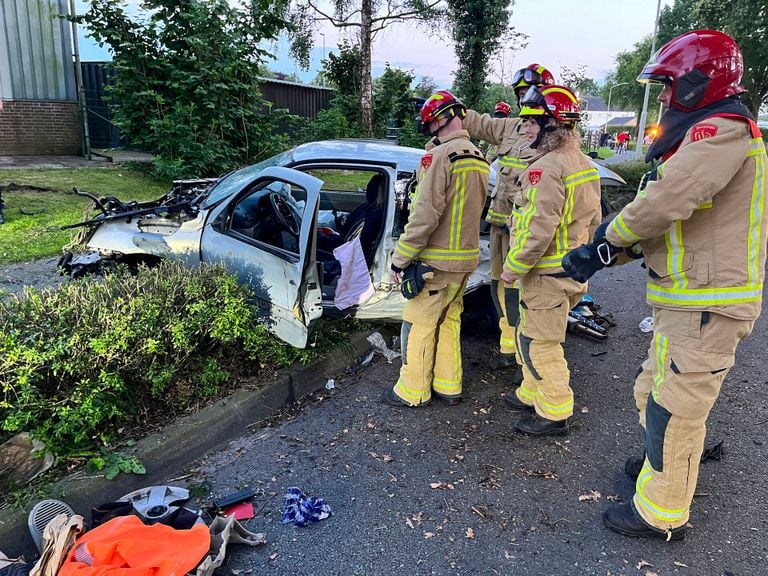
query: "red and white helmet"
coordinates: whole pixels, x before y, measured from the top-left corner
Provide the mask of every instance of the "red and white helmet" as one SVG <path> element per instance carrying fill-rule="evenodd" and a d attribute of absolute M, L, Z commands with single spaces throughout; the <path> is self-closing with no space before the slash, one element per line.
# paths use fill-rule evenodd
<path fill-rule="evenodd" d="M 529 117 L 540 118 L 548 116 L 564 124 L 574 126 L 580 119 L 580 108 L 578 99 L 570 88 L 554 84 L 541 87 L 531 86 L 521 100 L 521 110 L 519 116 L 523 118 Z"/>
<path fill-rule="evenodd" d="M 519 70 L 515 74 L 512 81 L 512 87 L 515 91 L 519 88 L 532 86 L 555 85 L 555 80 L 554 75 L 545 67 L 537 63 L 533 63 Z"/>
<path fill-rule="evenodd" d="M 507 103 L 503 101 L 499 101 L 496 105 L 494 111 L 494 116 L 499 117 L 504 117 L 504 118 L 508 117 L 511 111 L 511 106 Z"/>
<path fill-rule="evenodd" d="M 430 136 L 435 134 L 429 130 L 430 123 L 436 120 L 446 119 L 450 119 L 457 116 L 462 119 L 466 116 L 466 108 L 464 104 L 450 92 L 446 90 L 440 90 L 427 99 L 421 109 L 420 116 L 419 131 L 423 134 Z"/>
<path fill-rule="evenodd" d="M 740 83 L 743 72 L 743 58 L 740 48 L 730 36 L 715 30 L 695 30 L 683 34 L 671 40 L 661 47 L 651 58 L 637 78 L 640 83 L 654 82 L 669 85 L 672 91 L 671 106 L 682 111 L 690 111 L 698 109 L 730 96 L 741 94 L 746 91 Z"/>

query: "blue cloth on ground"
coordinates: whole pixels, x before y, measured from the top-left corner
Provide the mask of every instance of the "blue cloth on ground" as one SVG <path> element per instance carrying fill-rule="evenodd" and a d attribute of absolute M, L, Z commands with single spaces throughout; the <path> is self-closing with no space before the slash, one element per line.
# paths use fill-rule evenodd
<path fill-rule="evenodd" d="M 331 507 L 322 499 L 314 497 L 307 497 L 298 487 L 292 487 L 287 490 L 285 497 L 284 510 L 282 516 L 282 523 L 286 524 L 292 523 L 296 526 L 304 526 L 311 522 L 316 522 L 327 518 L 332 515 Z"/>

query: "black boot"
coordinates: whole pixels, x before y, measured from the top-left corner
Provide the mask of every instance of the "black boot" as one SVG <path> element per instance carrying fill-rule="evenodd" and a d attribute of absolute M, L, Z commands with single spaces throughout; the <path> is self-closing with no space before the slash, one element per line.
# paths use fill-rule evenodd
<path fill-rule="evenodd" d="M 645 451 L 642 457 L 631 457 L 627 459 L 625 463 L 624 470 L 627 476 L 634 481 L 636 481 L 641 471 L 644 464 L 645 458 Z"/>
<path fill-rule="evenodd" d="M 534 410 L 534 406 L 523 403 L 518 397 L 516 393 L 517 388 L 514 388 L 504 396 L 504 400 L 507 405 L 511 408 L 515 410 L 530 411 Z"/>
<path fill-rule="evenodd" d="M 556 435 L 561 436 L 569 434 L 567 420 L 557 421 L 552 421 L 541 417 L 536 414 L 532 414 L 521 419 L 515 425 L 516 430 L 523 433 L 534 436 L 541 436 Z"/>
<path fill-rule="evenodd" d="M 449 406 L 454 406 L 460 404 L 462 401 L 462 396 L 446 396 L 435 392 L 434 391 L 432 395 Z"/>
<path fill-rule="evenodd" d="M 686 529 L 684 525 L 666 532 L 650 526 L 639 517 L 631 504 L 623 504 L 609 508 L 603 515 L 603 521 L 606 526 L 612 530 L 625 536 L 640 538 L 656 538 L 666 540 L 680 540 L 684 538 Z"/>
<path fill-rule="evenodd" d="M 409 404 L 403 400 L 396 394 L 392 388 L 388 388 L 384 393 L 382 398 L 382 402 L 388 405 L 396 407 L 414 407 Z M 430 403 L 431 399 L 418 405 L 419 406 L 424 406 Z"/>

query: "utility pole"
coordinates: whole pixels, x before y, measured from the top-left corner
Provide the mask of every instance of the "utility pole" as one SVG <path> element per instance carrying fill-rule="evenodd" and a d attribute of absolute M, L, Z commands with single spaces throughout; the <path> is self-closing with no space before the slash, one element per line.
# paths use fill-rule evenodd
<path fill-rule="evenodd" d="M 607 125 L 610 120 L 610 111 L 612 91 L 615 87 L 629 84 L 629 82 L 623 82 L 612 85 L 609 90 L 609 95 L 607 104 L 606 119 L 605 124 L 604 122 L 603 132 L 607 134 Z"/>
<path fill-rule="evenodd" d="M 643 158 L 642 148 L 647 117 L 647 111 L 649 99 L 650 83 L 646 83 L 645 88 L 643 105 L 640 118 L 638 125 L 638 130 L 636 144 L 635 157 L 639 160 Z M 661 0 L 657 0 L 657 9 L 652 40 L 651 57 L 655 54 L 656 48 L 656 42 L 659 20 Z"/>

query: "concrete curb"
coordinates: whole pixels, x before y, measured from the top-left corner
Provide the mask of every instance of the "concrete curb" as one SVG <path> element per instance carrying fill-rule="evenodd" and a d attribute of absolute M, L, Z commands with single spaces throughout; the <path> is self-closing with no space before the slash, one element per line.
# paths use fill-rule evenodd
<path fill-rule="evenodd" d="M 89 522 L 91 508 L 95 505 L 112 501 L 133 490 L 162 483 L 210 451 L 227 444 L 234 439 L 248 433 L 250 427 L 275 414 L 278 410 L 304 396 L 323 388 L 328 378 L 337 374 L 353 361 L 369 351 L 371 347 L 367 340 L 370 332 L 352 334 L 348 346 L 338 347 L 325 356 L 303 367 L 294 366 L 285 370 L 272 382 L 258 390 L 240 390 L 200 411 L 178 420 L 162 430 L 139 441 L 129 452 L 141 460 L 148 472 L 144 475 L 121 474 L 114 480 L 107 480 L 102 476 L 86 476 L 84 472 L 79 472 L 56 483 L 51 490 L 52 496 L 64 500 Z M 11 558 L 24 553 L 28 559 L 37 555 L 27 528 L 27 515 L 34 502 L 26 509 L 0 509 L 0 550 Z M 388 338 L 391 332 L 385 327 L 381 332 Z"/>

